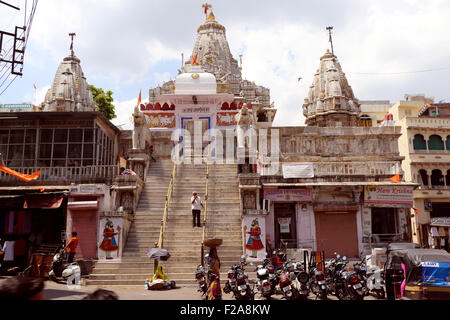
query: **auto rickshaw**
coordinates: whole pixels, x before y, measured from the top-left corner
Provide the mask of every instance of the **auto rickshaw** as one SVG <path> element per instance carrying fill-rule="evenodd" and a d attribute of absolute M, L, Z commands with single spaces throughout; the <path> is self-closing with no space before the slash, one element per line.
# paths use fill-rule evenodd
<path fill-rule="evenodd" d="M 403 299 L 422 300 L 450 300 L 450 254 L 444 250 L 434 249 L 423 249 L 412 248 L 406 249 L 391 250 L 388 254 L 385 269 L 385 275 L 386 293 L 389 300 Z"/>

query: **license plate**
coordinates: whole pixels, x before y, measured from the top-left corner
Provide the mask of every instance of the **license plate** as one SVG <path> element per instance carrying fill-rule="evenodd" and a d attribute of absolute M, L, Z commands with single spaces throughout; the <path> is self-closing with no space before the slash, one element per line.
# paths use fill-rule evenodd
<path fill-rule="evenodd" d="M 362 285 L 360 284 L 357 284 L 353 285 L 354 290 L 355 289 L 359 289 L 362 288 Z"/>
<path fill-rule="evenodd" d="M 241 290 L 246 290 L 247 288 L 247 286 L 246 285 L 242 285 L 238 287 L 240 291 Z"/>
<path fill-rule="evenodd" d="M 283 286 L 283 291 L 286 292 L 290 290 L 290 287 L 289 286 L 285 286 L 284 288 Z"/>
<path fill-rule="evenodd" d="M 323 285 L 327 282 L 323 281 L 319 281 L 318 283 L 319 285 Z"/>

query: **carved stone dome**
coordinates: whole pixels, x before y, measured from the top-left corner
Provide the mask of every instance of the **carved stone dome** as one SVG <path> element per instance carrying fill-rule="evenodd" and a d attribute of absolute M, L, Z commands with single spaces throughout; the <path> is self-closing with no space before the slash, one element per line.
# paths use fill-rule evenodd
<path fill-rule="evenodd" d="M 47 92 L 44 101 L 41 105 L 44 111 L 99 111 L 93 99 L 92 93 L 88 86 L 87 82 L 80 65 L 80 61 L 75 55 L 71 55 L 63 59 L 56 72 L 54 80 L 51 87 Z"/>
<path fill-rule="evenodd" d="M 177 76 L 175 82 L 175 94 L 213 94 L 217 93 L 217 85 L 215 76 L 213 74 L 205 72 L 200 66 L 194 65 L 196 66 L 192 66 L 189 72 L 182 73 Z"/>
<path fill-rule="evenodd" d="M 360 107 L 359 101 L 355 98 L 351 86 L 349 85 L 336 56 L 328 50 L 320 59 L 320 65 L 314 77 L 313 83 L 310 88 L 308 96 L 303 105 L 303 113 L 306 118 L 306 124 L 312 126 L 328 127 L 357 126 L 359 121 Z"/>

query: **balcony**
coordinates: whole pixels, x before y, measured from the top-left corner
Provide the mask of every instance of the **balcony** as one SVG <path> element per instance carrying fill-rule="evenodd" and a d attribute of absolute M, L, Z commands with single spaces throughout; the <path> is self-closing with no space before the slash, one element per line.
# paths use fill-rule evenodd
<path fill-rule="evenodd" d="M 403 121 L 405 121 L 407 128 L 425 128 L 440 129 L 445 128 L 450 129 L 450 118 L 444 118 L 424 117 L 420 118 L 414 117 L 408 117 Z"/>
<path fill-rule="evenodd" d="M 69 185 L 72 183 L 104 183 L 111 182 L 115 176 L 119 175 L 119 167 L 116 165 L 100 165 L 98 166 L 70 167 L 49 167 L 41 168 L 29 167 L 17 168 L 11 167 L 11 169 L 24 174 L 30 174 L 37 171 L 42 170 L 41 174 L 37 180 L 33 180 L 28 183 L 4 172 L 0 172 L 0 185 L 4 186 L 27 185 Z"/>

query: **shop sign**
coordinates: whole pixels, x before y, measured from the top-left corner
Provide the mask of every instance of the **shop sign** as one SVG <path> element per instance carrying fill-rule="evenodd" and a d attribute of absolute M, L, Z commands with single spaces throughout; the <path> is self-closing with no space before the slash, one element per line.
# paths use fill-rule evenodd
<path fill-rule="evenodd" d="M 431 218 L 431 226 L 439 226 L 450 227 L 450 217 L 439 217 L 435 218 Z"/>
<path fill-rule="evenodd" d="M 188 108 L 184 108 L 182 109 L 182 113 L 208 113 L 210 112 L 210 108 L 208 107 L 192 107 Z"/>
<path fill-rule="evenodd" d="M 364 204 L 368 206 L 383 207 L 388 207 L 409 208 L 413 207 L 413 187 L 405 186 L 365 186 L 364 193 Z"/>
<path fill-rule="evenodd" d="M 264 199 L 275 201 L 291 201 L 295 202 L 304 201 L 312 201 L 312 190 L 304 188 L 305 189 L 264 189 Z"/>
<path fill-rule="evenodd" d="M 313 163 L 291 163 L 287 164 L 282 164 L 282 166 L 283 178 L 287 179 L 288 178 L 313 178 L 314 176 L 314 168 Z"/>

